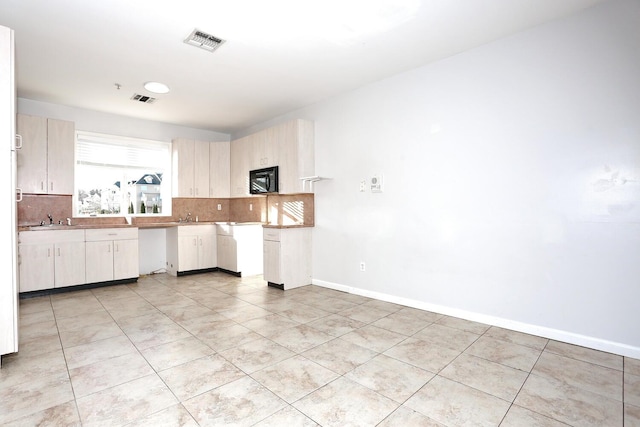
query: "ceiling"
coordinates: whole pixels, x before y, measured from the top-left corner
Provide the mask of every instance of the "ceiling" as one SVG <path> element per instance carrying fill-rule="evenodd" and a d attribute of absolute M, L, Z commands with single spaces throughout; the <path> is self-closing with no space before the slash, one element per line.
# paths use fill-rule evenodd
<path fill-rule="evenodd" d="M 0 24 L 15 29 L 17 90 L 18 97 L 210 130 L 231 133 L 274 117 L 401 72 L 447 57 L 514 33 L 577 12 L 604 0 L 192 0 L 170 1 L 144 0 L 0 0 Z M 216 51 L 209 52 L 185 43 L 185 39 L 195 28 L 226 41 Z M 146 81 L 161 81 L 172 89 L 168 94 L 155 95 L 142 88 Z M 156 103 L 148 104 L 131 100 L 134 93 L 157 97 Z"/>

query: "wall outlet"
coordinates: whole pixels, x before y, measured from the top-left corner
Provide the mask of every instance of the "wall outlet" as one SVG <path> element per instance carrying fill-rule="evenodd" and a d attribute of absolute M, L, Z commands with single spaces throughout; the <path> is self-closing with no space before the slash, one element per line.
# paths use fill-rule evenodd
<path fill-rule="evenodd" d="M 360 271 L 364 272 L 366 269 L 366 265 L 364 261 L 361 261 L 360 264 Z"/>
<path fill-rule="evenodd" d="M 359 191 L 361 192 L 365 192 L 366 190 L 366 180 L 362 180 L 360 183 Z"/>
<path fill-rule="evenodd" d="M 252 211 L 253 209 L 253 205 L 251 202 L 249 205 L 249 211 Z"/>
<path fill-rule="evenodd" d="M 217 204 L 217 209 L 218 211 L 222 210 L 222 206 L 221 204 Z"/>

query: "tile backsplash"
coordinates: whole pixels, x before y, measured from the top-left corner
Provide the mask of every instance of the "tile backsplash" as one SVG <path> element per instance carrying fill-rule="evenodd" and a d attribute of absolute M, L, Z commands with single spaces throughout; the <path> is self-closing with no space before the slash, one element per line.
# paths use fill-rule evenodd
<path fill-rule="evenodd" d="M 18 226 L 27 226 L 38 225 L 43 221 L 48 224 L 49 222 L 48 214 L 50 214 L 56 224 L 61 220 L 66 225 L 66 218 L 72 218 L 72 195 L 41 195 L 23 194 L 22 201 L 17 203 L 17 214 Z"/>
<path fill-rule="evenodd" d="M 177 221 L 186 218 L 190 212 L 193 221 L 197 219 L 202 222 L 259 222 L 274 225 L 314 225 L 314 195 L 310 193 L 261 196 L 228 199 L 224 198 L 205 199 L 195 198 L 172 198 L 172 216 L 161 216 L 155 215 L 139 216 L 134 219 L 134 223 L 151 223 Z M 37 225 L 42 221 L 49 222 L 47 215 L 51 214 L 56 224 L 60 221 L 66 224 L 66 218 L 72 218 L 72 224 L 126 224 L 125 216 L 105 217 L 73 217 L 72 196 L 68 195 L 42 195 L 24 194 L 22 202 L 17 203 L 18 226 L 26 226 Z"/>

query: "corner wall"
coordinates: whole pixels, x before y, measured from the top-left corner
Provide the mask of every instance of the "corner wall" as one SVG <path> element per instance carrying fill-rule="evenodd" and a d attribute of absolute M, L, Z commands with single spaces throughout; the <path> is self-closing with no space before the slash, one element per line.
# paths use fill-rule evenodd
<path fill-rule="evenodd" d="M 605 3 L 568 18 L 544 25 L 272 120 L 269 124 L 292 118 L 303 118 L 315 121 L 316 173 L 332 179 L 315 183 L 316 220 L 313 237 L 313 282 L 625 355 L 640 358 L 640 108 L 640 2 L 622 0 Z M 380 173 L 384 175 L 384 193 L 359 192 L 360 182 Z M 366 262 L 366 272 L 359 271 L 360 261 Z"/>

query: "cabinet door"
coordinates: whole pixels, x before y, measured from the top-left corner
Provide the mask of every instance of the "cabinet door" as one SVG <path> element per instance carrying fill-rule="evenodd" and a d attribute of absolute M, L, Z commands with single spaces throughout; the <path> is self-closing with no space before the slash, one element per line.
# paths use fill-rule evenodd
<path fill-rule="evenodd" d="M 256 133 L 255 133 L 248 136 L 248 150 L 249 168 L 250 170 L 259 169 L 266 167 L 266 163 L 268 163 L 268 159 L 265 158 L 265 131 L 261 131 Z"/>
<path fill-rule="evenodd" d="M 194 141 L 194 163 L 192 171 L 194 174 L 194 197 L 201 198 L 205 198 L 209 197 L 209 165 L 210 159 L 209 146 L 209 142 L 199 141 Z"/>
<path fill-rule="evenodd" d="M 71 286 L 85 283 L 85 242 L 65 242 L 55 244 L 55 287 Z"/>
<path fill-rule="evenodd" d="M 297 128 L 295 121 L 291 121 L 278 126 L 278 140 L 281 166 L 279 171 L 280 193 L 292 193 L 300 191 L 302 185 L 297 185 L 300 181 L 298 162 L 298 151 Z"/>
<path fill-rule="evenodd" d="M 20 282 L 19 291 L 24 292 L 46 289 L 50 289 L 55 286 L 54 265 L 54 244 L 30 244 L 28 245 L 19 245 L 19 277 Z"/>
<path fill-rule="evenodd" d="M 48 162 L 47 166 L 48 180 L 48 194 L 57 194 L 72 195 L 74 191 L 74 173 L 75 125 L 73 122 L 49 119 L 47 121 L 48 149 Z"/>
<path fill-rule="evenodd" d="M 186 139 L 175 139 L 172 143 L 172 168 L 173 166 L 172 177 L 173 197 L 195 197 L 194 192 L 194 167 L 195 141 Z"/>
<path fill-rule="evenodd" d="M 113 274 L 113 241 L 93 241 L 89 242 L 86 242 L 86 283 L 92 283 L 110 281 L 114 279 Z"/>
<path fill-rule="evenodd" d="M 218 242 L 218 246 L 217 250 L 218 254 L 218 267 L 225 270 L 237 272 L 237 245 L 235 240 L 233 236 L 229 236 L 217 235 Z"/>
<path fill-rule="evenodd" d="M 231 159 L 230 174 L 230 189 L 231 197 L 243 197 L 249 195 L 249 177 L 250 165 L 248 157 L 249 155 L 249 140 L 247 136 L 233 141 L 230 145 L 230 155 Z"/>
<path fill-rule="evenodd" d="M 262 161 L 264 165 L 263 167 L 279 166 L 280 159 L 279 150 L 280 150 L 279 143 L 279 135 L 278 131 L 279 127 L 275 126 L 264 130 L 263 144 L 263 148 Z"/>
<path fill-rule="evenodd" d="M 22 193 L 47 194 L 47 118 L 34 116 L 17 114 L 17 133 L 22 136 L 22 149 L 16 150 L 17 156 L 17 186 L 22 189 Z"/>
<path fill-rule="evenodd" d="M 209 268 L 217 267 L 216 238 L 215 234 L 204 234 L 198 237 L 198 264 L 200 269 Z"/>
<path fill-rule="evenodd" d="M 279 156 L 280 171 L 279 169 L 280 194 L 297 193 L 303 191 L 301 177 L 312 176 L 315 174 L 314 160 L 314 126 L 313 122 L 305 120 L 292 120 L 277 127 L 278 136 Z"/>
<path fill-rule="evenodd" d="M 139 275 L 139 263 L 138 240 L 132 240 L 117 240 L 113 242 L 114 246 L 114 250 L 113 255 L 114 259 L 113 263 L 114 275 L 114 280 L 133 278 L 137 278 Z"/>
<path fill-rule="evenodd" d="M 178 266 L 177 271 L 181 272 L 186 271 L 195 270 L 199 268 L 198 263 L 198 236 L 192 235 L 186 236 L 178 236 Z"/>
<path fill-rule="evenodd" d="M 274 241 L 270 241 L 264 240 L 263 267 L 263 276 L 264 280 L 270 282 L 278 284 L 283 284 L 280 271 L 280 242 Z"/>
<path fill-rule="evenodd" d="M 230 198 L 230 142 L 215 142 L 210 144 L 210 167 L 209 169 L 210 183 L 209 197 L 214 198 Z"/>

